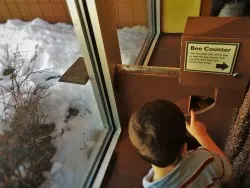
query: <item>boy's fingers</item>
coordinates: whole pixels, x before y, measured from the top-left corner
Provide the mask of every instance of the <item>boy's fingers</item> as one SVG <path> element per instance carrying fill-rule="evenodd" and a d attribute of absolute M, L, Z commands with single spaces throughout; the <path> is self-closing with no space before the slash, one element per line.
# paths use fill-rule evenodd
<path fill-rule="evenodd" d="M 191 115 L 191 120 L 190 124 L 193 125 L 194 125 L 195 121 L 196 121 L 195 114 L 193 110 L 192 109 L 190 113 Z"/>

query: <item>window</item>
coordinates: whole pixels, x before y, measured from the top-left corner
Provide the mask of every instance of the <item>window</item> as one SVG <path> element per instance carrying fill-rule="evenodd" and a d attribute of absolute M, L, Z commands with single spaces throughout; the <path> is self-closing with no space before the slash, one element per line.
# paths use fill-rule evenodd
<path fill-rule="evenodd" d="M 88 161 L 87 170 L 85 170 L 83 176 L 82 187 L 98 187 L 100 186 L 111 157 L 119 137 L 121 129 L 115 100 L 115 96 L 113 91 L 112 64 L 121 63 L 119 48 L 115 49 L 111 47 L 118 44 L 108 36 L 110 31 L 104 29 L 114 27 L 114 22 L 110 21 L 107 12 L 104 12 L 104 6 L 113 6 L 111 1 L 102 0 L 97 2 L 89 0 L 85 1 L 78 0 L 73 2 L 69 0 L 67 2 L 75 29 L 79 41 L 81 45 L 83 57 L 91 83 L 104 127 L 94 148 Z M 155 46 L 160 33 L 160 10 L 160 2 L 156 0 L 148 0 L 147 5 L 149 14 L 148 19 L 149 32 L 147 35 L 146 40 L 137 58 L 136 63 L 138 65 L 146 65 L 149 60 Z M 116 33 L 116 27 L 112 31 L 112 38 Z"/>
<path fill-rule="evenodd" d="M 154 0 L 136 0 L 132 1 L 128 0 L 114 0 L 115 4 L 117 23 L 117 28 L 120 50 L 121 54 L 122 64 L 146 65 L 149 60 L 157 40 L 159 36 L 160 30 L 160 1 Z"/>
<path fill-rule="evenodd" d="M 102 41 L 99 29 L 97 10 L 94 1 L 89 1 L 85 2 L 81 1 L 76 2 L 68 1 L 68 5 L 78 38 L 80 42 L 85 63 L 97 103 L 100 113 L 102 121 L 104 127 L 96 145 L 90 156 L 87 167 L 84 171 L 81 187 L 99 187 L 113 151 L 120 133 L 120 125 L 115 102 L 109 70 L 106 54 L 102 45 Z M 91 12 L 87 11 L 91 9 Z M 98 37 L 99 41 L 96 41 Z"/>
<path fill-rule="evenodd" d="M 32 47 L 36 48 L 36 42 L 40 44 L 39 50 L 43 51 L 43 55 L 38 57 L 40 61 L 47 65 L 40 64 L 38 68 L 58 68 L 57 72 L 46 73 L 40 78 L 47 81 L 52 92 L 51 97 L 46 101 L 51 104 L 56 103 L 53 114 L 58 117 L 62 115 L 60 123 L 64 124 L 58 131 L 60 136 L 77 137 L 76 139 L 62 140 L 55 144 L 63 146 L 66 152 L 62 149 L 56 152 L 62 153 L 65 152 L 64 156 L 68 156 L 67 162 L 69 167 L 73 171 L 67 171 L 64 167 L 60 166 L 60 161 L 66 159 L 59 159 L 57 163 L 54 161 L 51 171 L 55 172 L 57 168 L 62 168 L 65 173 L 59 174 L 55 173 L 55 177 L 59 182 L 58 186 L 65 187 L 99 187 L 101 183 L 110 159 L 119 137 L 121 130 L 113 89 L 114 83 L 114 72 L 113 65 L 121 63 L 119 47 L 113 37 L 117 35 L 117 29 L 126 26 L 143 25 L 147 27 L 146 32 L 144 32 L 139 47 L 126 60 L 125 64 L 134 64 L 146 69 L 150 59 L 157 43 L 161 31 L 160 24 L 160 2 L 168 2 L 157 0 L 115 0 L 118 12 L 124 16 L 130 15 L 122 13 L 127 9 L 133 12 L 133 22 L 128 22 L 120 17 L 118 27 L 113 25 L 112 18 L 106 10 L 116 11 L 112 8 L 114 0 L 67 0 L 74 26 L 81 47 L 82 57 L 77 58 L 71 68 L 77 71 L 78 76 L 68 79 L 72 74 L 70 69 L 61 77 L 66 68 L 74 57 L 80 54 L 79 50 L 73 49 L 77 42 L 74 39 L 74 33 L 70 25 L 61 24 L 51 25 L 39 19 L 34 20 L 28 24 L 15 20 L 9 22 L 9 25 L 20 34 L 7 42 L 15 44 L 16 38 L 29 39 L 33 40 L 29 45 L 29 40 L 26 41 L 28 46 L 34 43 Z M 38 16 L 52 22 L 59 21 L 70 21 L 66 8 L 65 1 L 50 4 L 45 2 L 36 4 L 32 3 L 25 3 L 19 6 L 12 3 L 3 3 L 4 9 L 7 14 L 4 18 L 16 16 L 8 13 L 8 8 L 17 10 L 23 16 L 17 17 L 23 19 L 28 19 L 33 18 L 32 11 L 37 10 L 44 16 Z M 82 122 L 77 118 L 78 114 L 85 116 L 78 111 L 86 106 L 90 106 L 90 110 L 93 114 L 90 120 L 94 122 Z M 166 9 L 173 6 L 165 3 L 164 13 L 171 13 L 171 20 L 165 23 L 176 23 L 174 14 L 179 12 L 171 12 Z M 76 129 L 67 132 L 67 124 L 69 123 Z M 13 74 L 13 69 L 7 69 L 5 73 L 10 75 Z M 66 53 L 71 46 L 74 55 Z M 66 35 L 61 35 L 61 30 L 70 35 L 66 40 Z M 86 84 L 86 87 L 71 84 L 71 83 Z M 104 30 L 114 26 L 113 33 L 108 33 L 110 29 Z M 50 46 L 51 43 L 59 45 L 55 48 Z M 60 79 L 61 82 L 70 82 L 58 84 L 56 79 Z M 77 152 L 74 151 L 76 144 L 79 149 Z M 27 38 L 32 34 L 35 39 Z M 55 158 L 62 158 L 59 153 Z M 71 173 L 74 173 L 76 177 L 72 178 Z M 182 8 L 187 6 L 181 2 Z M 85 92 L 92 97 L 87 98 Z M 200 11 L 195 8 L 195 14 Z M 60 37 L 52 36 L 57 33 Z M 81 127 L 83 123 L 89 124 L 82 127 Z M 8 37 L 2 37 L 8 39 L 9 35 L 2 35 Z M 169 25 L 162 24 L 168 26 L 165 28 L 170 29 Z M 182 30 L 184 25 L 182 22 L 181 28 Z M 75 44 L 66 43 L 70 41 Z M 61 105 L 64 110 L 62 114 Z M 179 4 L 174 5 L 179 8 Z M 25 29 L 20 29 L 25 25 Z M 72 98 L 81 100 L 71 100 Z M 84 146 L 90 144 L 90 147 Z M 72 162 L 74 167 L 70 166 Z M 66 180 L 61 182 L 62 178 Z M 127 4 L 127 8 L 123 7 Z M 20 12 L 16 7 L 20 8 Z M 60 52 L 60 56 L 56 54 Z M 85 99 L 86 103 L 81 99 Z"/>

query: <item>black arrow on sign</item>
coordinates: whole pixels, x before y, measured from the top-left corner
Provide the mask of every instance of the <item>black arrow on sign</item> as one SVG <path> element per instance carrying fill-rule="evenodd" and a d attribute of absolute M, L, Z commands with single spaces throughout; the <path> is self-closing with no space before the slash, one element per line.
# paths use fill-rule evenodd
<path fill-rule="evenodd" d="M 227 69 L 229 66 L 225 63 L 223 61 L 223 64 L 216 64 L 216 68 L 219 68 L 223 70 Z"/>

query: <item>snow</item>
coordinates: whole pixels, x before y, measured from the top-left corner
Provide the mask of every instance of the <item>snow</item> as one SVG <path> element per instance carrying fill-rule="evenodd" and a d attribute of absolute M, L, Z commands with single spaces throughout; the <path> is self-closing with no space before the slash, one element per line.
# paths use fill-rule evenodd
<path fill-rule="evenodd" d="M 37 60 L 35 66 L 35 70 L 40 70 L 49 69 L 30 80 L 29 84 L 43 83 L 47 85 L 51 94 L 46 98 L 44 102 L 51 106 L 50 115 L 48 121 L 56 123 L 56 131 L 52 134 L 55 138 L 54 143 L 58 150 L 52 160 L 53 164 L 50 172 L 43 172 L 47 179 L 42 187 L 61 188 L 76 187 L 81 183 L 84 172 L 88 164 L 88 159 L 101 131 L 103 127 L 98 109 L 90 81 L 85 86 L 58 82 L 58 78 L 55 79 L 45 80 L 49 77 L 53 76 L 57 77 L 63 74 L 81 54 L 80 47 L 75 35 L 73 26 L 61 23 L 54 24 L 50 24 L 40 19 L 36 19 L 30 22 L 25 22 L 18 20 L 9 20 L 4 24 L 0 24 L 0 55 L 4 55 L 3 54 L 7 44 L 11 50 L 17 47 L 22 51 L 26 53 L 30 58 L 34 53 L 37 45 Z M 147 29 L 141 26 L 137 26 L 132 28 L 126 28 L 118 30 L 119 41 L 122 60 L 123 64 L 130 64 L 134 62 L 147 35 Z M 70 118 L 68 121 L 65 121 L 69 108 L 76 108 L 80 113 L 75 117 Z M 1 64 L 0 69 L 1 85 L 8 86 L 10 81 L 8 77 L 1 76 L 4 68 Z M 2 130 L 6 127 L 0 122 L 0 134 L 3 134 Z M 4 108 L 0 105 L 0 110 Z"/>
<path fill-rule="evenodd" d="M 134 64 L 139 53 L 141 49 L 148 34 L 148 28 L 147 28 L 143 26 L 135 26 L 131 28 L 126 27 L 121 29 L 118 29 L 118 36 L 121 54 L 122 62 L 124 64 Z"/>

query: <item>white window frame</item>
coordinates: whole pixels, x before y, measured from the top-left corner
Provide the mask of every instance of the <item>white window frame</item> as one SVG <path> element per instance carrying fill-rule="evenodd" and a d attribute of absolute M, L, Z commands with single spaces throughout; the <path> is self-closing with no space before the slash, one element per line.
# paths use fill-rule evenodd
<path fill-rule="evenodd" d="M 86 175 L 83 177 L 81 187 L 100 187 L 114 150 L 121 132 L 121 129 L 113 88 L 103 41 L 95 0 L 67 0 L 67 3 L 74 26 L 76 34 L 81 46 L 82 53 L 92 86 L 104 127 L 104 128 L 90 157 L 88 167 L 86 170 Z M 137 59 L 136 64 L 141 65 L 147 65 L 155 47 L 160 34 L 160 0 L 148 0 L 149 22 L 149 33 L 147 38 Z"/>
<path fill-rule="evenodd" d="M 154 50 L 158 40 L 160 36 L 161 30 L 160 24 L 161 8 L 160 10 L 161 5 L 161 1 L 159 0 L 147 0 L 148 14 L 148 22 L 149 32 L 136 60 L 135 64 L 138 65 L 140 65 L 147 66 L 149 62 Z"/>

